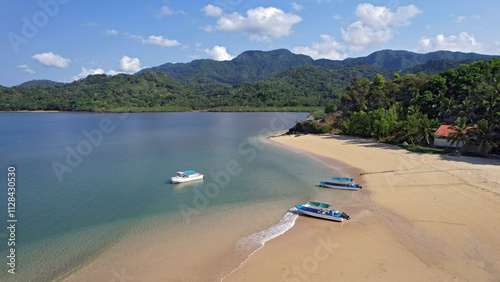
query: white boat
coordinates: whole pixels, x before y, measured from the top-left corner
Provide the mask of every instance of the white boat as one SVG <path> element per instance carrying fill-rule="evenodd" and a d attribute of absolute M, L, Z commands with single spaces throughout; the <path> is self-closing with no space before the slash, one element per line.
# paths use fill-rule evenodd
<path fill-rule="evenodd" d="M 171 182 L 174 183 L 181 183 L 196 180 L 203 179 L 204 177 L 204 175 L 196 172 L 192 170 L 185 170 L 187 171 L 183 171 L 177 172 L 177 175 L 173 177 L 171 177 Z"/>
<path fill-rule="evenodd" d="M 300 212 L 306 215 L 319 218 L 335 221 L 341 222 L 345 220 L 349 220 L 351 217 L 344 213 L 345 212 L 340 213 L 334 210 L 328 210 L 331 206 L 330 204 L 326 204 L 317 202 L 311 202 L 311 200 L 308 204 L 302 205 L 296 205 Z"/>

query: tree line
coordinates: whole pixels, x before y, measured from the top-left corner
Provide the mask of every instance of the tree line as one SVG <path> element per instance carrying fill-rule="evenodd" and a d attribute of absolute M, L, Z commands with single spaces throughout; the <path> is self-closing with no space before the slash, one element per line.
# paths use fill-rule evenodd
<path fill-rule="evenodd" d="M 340 108 L 344 113 L 338 124 L 341 131 L 345 134 L 399 142 L 406 142 L 414 144 L 431 144 L 434 131 L 442 124 L 450 124 L 452 129 L 456 130 L 460 134 L 453 134 L 448 138 L 455 144 L 462 142 L 472 145 L 477 145 L 483 153 L 496 149 L 500 143 L 500 137 L 498 133 L 500 122 L 500 59 L 496 58 L 462 65 L 436 75 L 420 73 L 416 75 L 406 75 L 402 77 L 396 74 L 387 82 L 382 75 L 376 75 L 372 82 L 366 78 L 358 77 L 354 79 L 346 90 L 346 95 L 342 96 Z"/>

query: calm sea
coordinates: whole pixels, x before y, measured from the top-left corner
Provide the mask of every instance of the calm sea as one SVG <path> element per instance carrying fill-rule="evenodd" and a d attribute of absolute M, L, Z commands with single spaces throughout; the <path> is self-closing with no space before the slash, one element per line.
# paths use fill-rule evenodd
<path fill-rule="evenodd" d="M 0 188 L 0 252 L 1 256 L 0 281 L 47 281 L 71 275 L 91 266 L 92 262 L 104 256 L 123 241 L 139 235 L 167 233 L 173 236 L 167 240 L 180 240 L 178 226 L 189 229 L 191 224 L 210 223 L 211 230 L 232 225 L 213 214 L 235 213 L 236 207 L 249 213 L 245 218 L 256 218 L 245 223 L 245 228 L 234 222 L 235 231 L 225 230 L 225 234 L 233 234 L 229 242 L 239 242 L 228 248 L 245 249 L 246 255 L 256 249 L 265 241 L 289 228 L 295 219 L 287 210 L 310 199 L 317 189 L 314 185 L 321 179 L 328 180 L 333 171 L 322 164 L 269 143 L 263 138 L 273 132 L 289 129 L 296 120 L 305 120 L 305 113 L 150 113 L 128 114 L 22 113 L 0 113 Z M 8 186 L 7 175 L 9 167 L 15 167 L 15 213 L 15 233 L 8 230 Z M 197 170 L 206 175 L 205 180 L 187 184 L 171 185 L 168 180 L 179 170 Z M 242 258 L 238 257 L 225 263 L 222 276 L 240 263 Z M 15 249 L 15 265 L 8 265 L 11 254 L 11 248 Z M 12 235 L 15 243 L 15 247 L 7 245 Z M 196 231 L 201 237 L 209 229 Z M 15 267 L 15 275 L 7 271 Z M 192 244 L 197 245 L 196 236 Z"/>

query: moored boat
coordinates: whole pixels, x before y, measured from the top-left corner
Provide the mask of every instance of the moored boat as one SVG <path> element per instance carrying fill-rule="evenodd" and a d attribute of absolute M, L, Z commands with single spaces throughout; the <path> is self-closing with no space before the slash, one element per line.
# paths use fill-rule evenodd
<path fill-rule="evenodd" d="M 177 172 L 176 176 L 172 177 L 171 178 L 171 182 L 174 183 L 181 183 L 196 180 L 203 179 L 204 177 L 204 175 L 196 172 L 192 170 L 187 170 L 185 171 L 181 171 Z"/>
<path fill-rule="evenodd" d="M 332 209 L 328 209 L 332 206 L 328 204 L 316 202 L 311 202 L 311 200 L 308 204 L 302 205 L 295 205 L 301 213 L 310 216 L 330 220 L 334 221 L 341 222 L 345 220 L 349 220 L 351 218 L 344 212 L 340 213 Z"/>

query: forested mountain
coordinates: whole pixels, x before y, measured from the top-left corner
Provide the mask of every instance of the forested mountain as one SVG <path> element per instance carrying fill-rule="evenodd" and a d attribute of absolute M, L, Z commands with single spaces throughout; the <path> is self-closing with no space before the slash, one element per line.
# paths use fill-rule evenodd
<path fill-rule="evenodd" d="M 362 61 L 353 62 L 353 58 L 342 61 L 313 60 L 307 56 L 294 54 L 287 50 L 276 50 L 271 52 L 255 51 L 247 51 L 231 61 L 219 62 L 208 60 L 199 60 L 186 64 L 166 64 L 161 67 L 170 73 L 148 71 L 135 75 L 122 74 L 113 76 L 99 75 L 92 75 L 72 83 L 54 86 L 32 86 L 0 87 L 0 110 L 51 110 L 74 111 L 139 111 L 238 110 L 242 107 L 246 110 L 306 110 L 312 107 L 340 106 L 341 99 L 351 90 L 346 91 L 347 86 L 363 77 L 370 80 L 379 76 L 389 81 L 396 75 L 403 77 L 407 74 L 418 74 L 417 77 L 423 77 L 430 73 L 436 74 L 472 61 L 456 61 L 447 59 L 431 60 L 419 65 L 407 68 L 381 68 Z M 375 53 L 369 56 L 372 63 L 387 64 L 395 61 L 407 63 L 425 55 L 402 51 L 386 51 Z M 448 52 L 436 52 L 426 58 L 440 55 L 458 58 L 483 55 Z"/>
<path fill-rule="evenodd" d="M 431 60 L 439 60 L 443 59 L 459 61 L 469 60 L 488 59 L 499 56 L 484 55 L 473 53 L 468 53 L 445 51 L 439 51 L 423 54 L 406 51 L 394 50 L 381 50 L 373 53 L 365 57 L 353 58 L 348 58 L 340 62 L 343 64 L 358 62 L 364 62 L 370 65 L 383 68 L 396 69 L 407 68 L 426 63 Z"/>
<path fill-rule="evenodd" d="M 22 87 L 0 88 L 0 110 L 48 110 L 71 111 L 110 111 L 122 108 L 149 108 L 153 111 L 155 107 L 173 107 L 177 110 L 191 110 L 187 107 L 188 93 L 178 82 L 162 73 L 147 72 L 137 76 L 122 74 L 113 76 L 99 75 L 91 75 L 86 78 L 61 86 L 37 87 Z"/>
<path fill-rule="evenodd" d="M 165 64 L 155 67 L 141 70 L 138 74 L 147 71 L 160 71 L 174 78 L 184 84 L 201 83 L 205 83 L 209 82 L 227 84 L 233 84 L 263 80 L 289 68 L 307 64 L 313 64 L 314 60 L 308 56 L 294 54 L 285 49 L 270 51 L 246 51 L 230 61 L 196 60 L 189 63 L 178 63 L 174 64 L 170 63 Z"/>
<path fill-rule="evenodd" d="M 23 86 L 28 87 L 33 86 L 40 87 L 57 86 L 61 86 L 65 84 L 66 83 L 51 81 L 53 80 L 32 80 L 23 83 L 17 86 Z"/>
<path fill-rule="evenodd" d="M 288 107 L 303 106 L 308 107 L 334 105 L 340 105 L 340 99 L 345 93 L 345 89 L 355 77 L 361 76 L 366 77 L 373 77 L 380 73 L 388 77 L 392 77 L 393 73 L 391 70 L 384 69 L 371 66 L 365 63 L 354 63 L 343 66 L 340 66 L 334 69 L 330 69 L 318 66 L 306 65 L 291 68 L 263 81 L 243 83 L 216 89 L 203 94 L 215 102 L 214 103 L 220 107 L 233 107 L 239 105 L 265 107 Z"/>
<path fill-rule="evenodd" d="M 189 63 L 168 63 L 155 67 L 141 70 L 138 74 L 147 71 L 161 71 L 193 90 L 218 87 L 222 85 L 231 85 L 264 80 L 290 68 L 308 64 L 332 69 L 337 67 L 354 63 L 364 63 L 377 67 L 398 70 L 424 64 L 431 60 L 439 60 L 444 59 L 457 61 L 468 60 L 488 59 L 496 56 L 467 53 L 444 51 L 440 51 L 424 54 L 405 51 L 384 50 L 373 53 L 366 57 L 350 58 L 341 61 L 324 59 L 314 60 L 310 57 L 305 55 L 294 54 L 285 48 L 271 51 L 246 51 L 230 61 L 196 60 Z"/>

